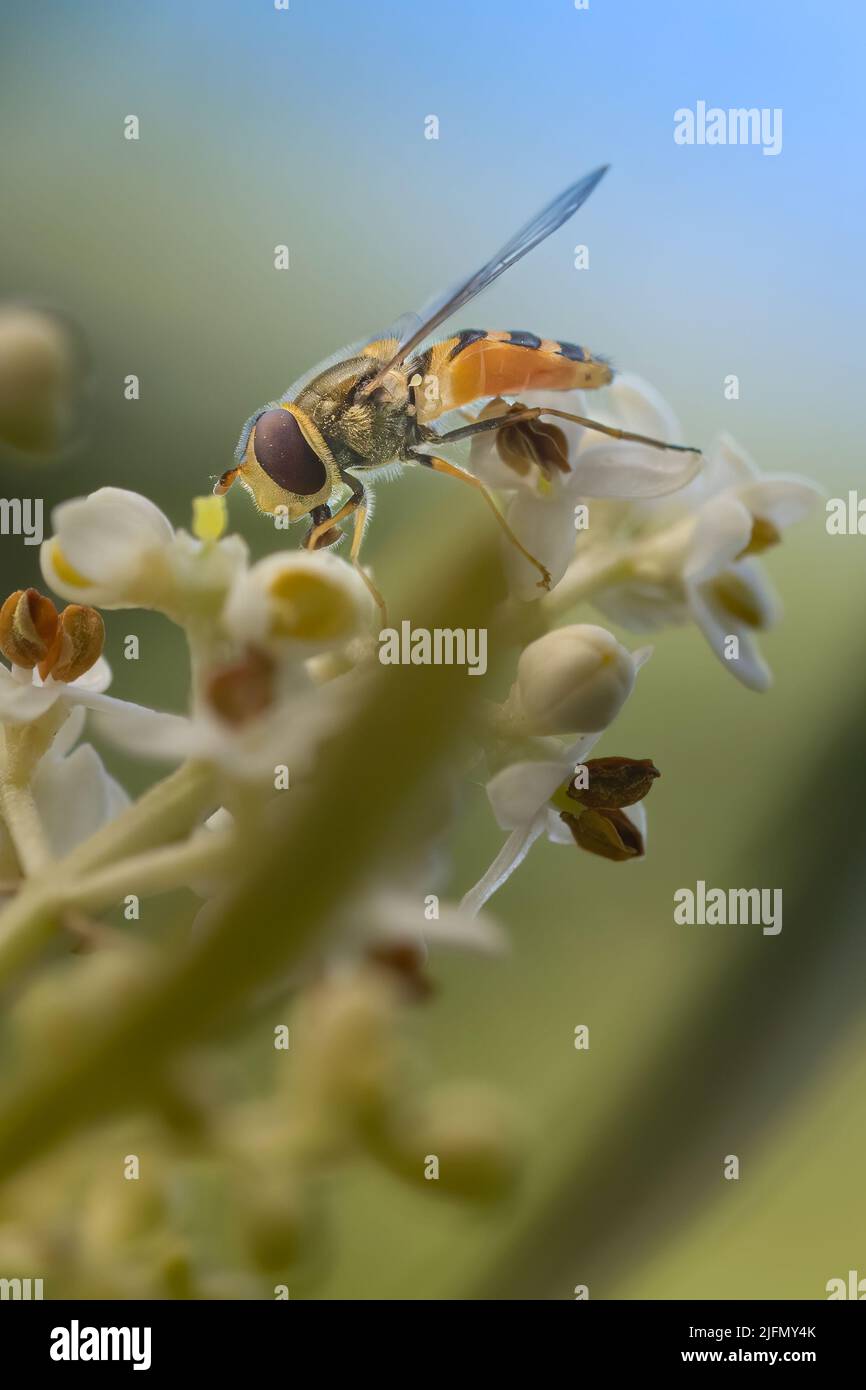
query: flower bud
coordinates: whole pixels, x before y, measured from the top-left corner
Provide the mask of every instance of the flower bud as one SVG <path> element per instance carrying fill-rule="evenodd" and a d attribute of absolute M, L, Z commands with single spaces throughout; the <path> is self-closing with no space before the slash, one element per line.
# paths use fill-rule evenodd
<path fill-rule="evenodd" d="M 310 1253 L 318 1233 L 317 1214 L 296 1180 L 288 1173 L 284 1162 L 271 1171 L 259 1164 L 254 1174 L 255 1181 L 240 1199 L 242 1228 L 246 1246 L 255 1267 L 264 1273 L 277 1273 L 295 1265 Z"/>
<path fill-rule="evenodd" d="M 471 1200 L 498 1200 L 513 1187 L 521 1166 L 520 1144 L 513 1114 L 495 1093 L 473 1084 L 460 1082 L 441 1087 L 431 1095 L 418 1130 L 402 1136 L 400 1157 L 397 1166 L 421 1180 L 424 1170 L 423 1160 L 428 1156 L 437 1158 L 437 1181 L 444 1190 Z"/>
<path fill-rule="evenodd" d="M 46 656 L 39 664 L 39 673 L 44 681 L 50 674 L 55 680 L 67 683 L 73 682 L 91 668 L 102 654 L 105 635 L 103 619 L 97 610 L 91 607 L 73 604 L 64 609 L 60 616 L 57 630 L 53 644 Z"/>
<path fill-rule="evenodd" d="M 46 658 L 54 643 L 58 629 L 58 614 L 53 602 L 39 593 L 35 588 L 17 591 L 8 597 L 0 610 L 0 650 L 14 666 L 31 669 Z"/>
<path fill-rule="evenodd" d="M 589 808 L 619 808 L 632 805 L 644 798 L 650 790 L 654 780 L 661 775 L 650 759 L 637 760 L 623 757 L 608 757 L 589 760 L 585 765 L 587 776 L 587 787 L 581 787 L 570 781 L 566 788 L 567 797 Z"/>
<path fill-rule="evenodd" d="M 635 666 L 631 655 L 606 629 L 593 625 L 574 625 L 550 631 L 527 646 L 518 661 L 517 678 L 505 709 L 505 718 L 515 731 L 538 735 L 598 732 L 607 727 L 617 715 L 634 684 Z"/>
<path fill-rule="evenodd" d="M 623 811 L 616 808 L 600 809 L 586 808 L 578 816 L 562 811 L 559 816 L 568 827 L 577 845 L 584 850 L 616 862 L 620 862 L 642 856 L 644 852 L 644 843 L 642 833 Z"/>
<path fill-rule="evenodd" d="M 39 454 L 53 451 L 60 445 L 67 430 L 80 372 L 72 337 L 62 320 L 49 313 L 24 306 L 5 305 L 0 311 L 0 441 L 24 452 Z"/>

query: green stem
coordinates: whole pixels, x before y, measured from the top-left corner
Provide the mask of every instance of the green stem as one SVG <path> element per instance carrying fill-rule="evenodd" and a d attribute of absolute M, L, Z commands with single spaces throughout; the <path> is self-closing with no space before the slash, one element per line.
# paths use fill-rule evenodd
<path fill-rule="evenodd" d="M 231 832 L 222 833 L 202 831 L 188 841 L 131 857 L 71 883 L 67 887 L 59 886 L 54 889 L 54 901 L 59 906 L 73 906 L 95 911 L 108 907 L 128 895 L 151 896 L 186 886 L 197 875 L 226 871 L 237 837 Z"/>
<path fill-rule="evenodd" d="M 7 828 L 23 874 L 28 877 L 38 872 L 48 864 L 51 858 L 39 813 L 29 785 L 0 779 L 0 814 Z"/>
<path fill-rule="evenodd" d="M 202 817 L 208 809 L 217 809 L 216 774 L 210 764 L 187 762 L 149 789 L 135 802 L 69 854 L 62 862 L 63 871 L 76 876 L 112 860 L 165 844 L 187 833 Z"/>
<path fill-rule="evenodd" d="M 50 885 L 40 881 L 26 885 L 0 914 L 0 988 L 44 948 L 57 933 L 63 897 L 58 895 L 57 885 L 78 883 L 84 875 L 113 861 L 163 845 L 187 833 L 215 801 L 215 777 L 212 767 L 198 763 L 187 763 L 150 789 L 138 800 L 53 867 Z"/>

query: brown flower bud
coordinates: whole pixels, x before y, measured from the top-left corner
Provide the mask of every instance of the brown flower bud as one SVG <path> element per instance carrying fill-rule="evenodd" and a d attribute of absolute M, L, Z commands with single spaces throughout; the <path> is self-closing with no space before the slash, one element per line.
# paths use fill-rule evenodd
<path fill-rule="evenodd" d="M 18 590 L 8 597 L 0 610 L 0 649 L 12 664 L 30 670 L 46 657 L 55 640 L 58 628 L 58 614 L 53 602 L 39 593 L 36 589 Z"/>
<path fill-rule="evenodd" d="M 263 713 L 272 705 L 275 693 L 274 663 L 266 653 L 251 647 L 240 661 L 215 669 L 207 681 L 207 698 L 214 711 L 230 725 L 239 726 Z"/>
<path fill-rule="evenodd" d="M 617 808 L 600 810 L 587 808 L 575 817 L 567 812 L 560 812 L 561 818 L 569 828 L 577 845 L 587 851 L 616 862 L 620 862 L 642 856 L 644 852 L 644 844 L 642 834 L 625 813 Z"/>
<path fill-rule="evenodd" d="M 59 682 L 71 683 L 91 668 L 101 655 L 104 644 L 105 633 L 103 620 L 99 612 L 92 607 L 72 604 L 60 614 L 56 636 L 51 648 L 44 659 L 39 664 L 39 673 L 43 680 L 49 675 Z"/>
<path fill-rule="evenodd" d="M 588 784 L 585 788 L 577 787 L 571 781 L 566 790 L 567 796 L 587 808 L 619 808 L 632 805 L 644 798 L 651 789 L 653 781 L 661 775 L 651 759 L 636 760 L 624 757 L 607 757 L 589 760 L 585 765 L 588 776 Z"/>

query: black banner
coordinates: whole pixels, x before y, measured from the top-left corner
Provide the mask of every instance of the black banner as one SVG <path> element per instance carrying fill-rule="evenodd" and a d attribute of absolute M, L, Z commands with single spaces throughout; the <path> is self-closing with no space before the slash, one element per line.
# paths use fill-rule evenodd
<path fill-rule="evenodd" d="M 369 1369 L 370 1333 L 376 1322 L 362 1334 L 343 1305 L 331 1308 L 324 1318 L 329 1328 L 342 1325 L 341 1336 L 324 1344 L 295 1340 L 316 1331 L 324 1320 L 313 1304 L 289 1301 L 221 1303 L 105 1302 L 71 1303 L 8 1300 L 0 1304 L 0 1333 L 5 1356 L 26 1375 L 31 1370 L 58 1376 L 98 1374 L 100 1370 L 156 1375 L 187 1371 L 249 1374 L 257 1368 L 292 1376 L 292 1350 L 302 1351 L 301 1374 L 312 1350 L 321 1370 L 339 1348 L 351 1355 L 354 1334 Z M 614 1373 L 620 1369 L 666 1370 L 710 1365 L 806 1365 L 822 1372 L 857 1364 L 865 1333 L 861 1315 L 834 1302 L 586 1302 L 546 1324 L 546 1331 L 563 1329 L 573 1341 L 574 1370 L 592 1365 Z M 405 1326 L 404 1336 L 419 1336 L 427 1376 L 438 1351 L 453 1372 L 456 1349 L 438 1313 L 433 1336 L 422 1315 Z M 495 1347 L 477 1326 L 471 1342 L 486 1360 Z M 383 1367 L 390 1360 L 386 1342 L 382 1348 Z M 508 1346 L 516 1329 L 510 1322 Z M 531 1321 L 526 1335 L 535 1336 Z"/>

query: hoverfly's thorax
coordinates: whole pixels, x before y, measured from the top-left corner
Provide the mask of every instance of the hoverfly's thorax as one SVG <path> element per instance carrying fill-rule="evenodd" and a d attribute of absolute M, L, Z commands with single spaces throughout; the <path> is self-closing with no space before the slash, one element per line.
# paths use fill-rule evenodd
<path fill-rule="evenodd" d="M 316 378 L 300 393 L 297 403 L 315 423 L 332 450 L 337 463 L 343 467 L 374 467 L 389 463 L 414 441 L 414 423 L 408 410 L 410 399 L 407 373 L 403 370 L 394 370 L 369 393 L 364 388 L 376 373 L 377 361 L 366 354 L 335 364 Z"/>

